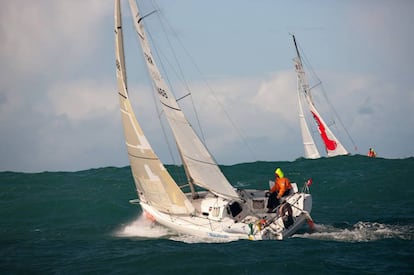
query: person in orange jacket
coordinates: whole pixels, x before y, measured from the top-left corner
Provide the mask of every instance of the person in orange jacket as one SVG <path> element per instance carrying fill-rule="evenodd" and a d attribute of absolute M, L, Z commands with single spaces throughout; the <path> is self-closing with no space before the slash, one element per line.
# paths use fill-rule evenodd
<path fill-rule="evenodd" d="M 268 212 L 273 212 L 273 211 L 280 203 L 280 199 L 285 196 L 289 194 L 292 187 L 288 178 L 284 177 L 284 174 L 280 168 L 275 169 L 275 176 L 276 176 L 274 185 L 273 186 L 270 191 L 270 194 L 268 200 L 267 209 L 268 207 Z"/>

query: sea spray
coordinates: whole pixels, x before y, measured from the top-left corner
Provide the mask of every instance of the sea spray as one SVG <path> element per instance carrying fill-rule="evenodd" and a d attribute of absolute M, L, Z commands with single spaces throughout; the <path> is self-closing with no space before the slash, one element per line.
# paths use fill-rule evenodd
<path fill-rule="evenodd" d="M 317 240 L 348 242 L 352 243 L 355 242 L 371 242 L 380 240 L 391 239 L 414 240 L 414 226 L 410 225 L 397 225 L 383 224 L 375 222 L 363 222 L 361 221 L 351 226 L 338 226 L 318 224 L 315 225 L 315 232 L 311 233 L 297 234 L 293 237 L 302 238 L 307 238 Z"/>
<path fill-rule="evenodd" d="M 115 233 L 115 236 L 122 237 L 150 238 L 164 238 L 173 234 L 170 230 L 146 218 L 142 213 L 137 219 L 128 224 L 124 226 Z"/>

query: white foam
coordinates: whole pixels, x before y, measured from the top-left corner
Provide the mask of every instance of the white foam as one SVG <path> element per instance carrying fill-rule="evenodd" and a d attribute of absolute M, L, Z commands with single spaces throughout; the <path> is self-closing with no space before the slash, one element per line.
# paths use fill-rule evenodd
<path fill-rule="evenodd" d="M 296 237 L 323 240 L 329 240 L 347 242 L 366 242 L 392 238 L 410 240 L 414 239 L 413 233 L 413 226 L 388 225 L 379 223 L 365 222 L 360 221 L 351 227 L 347 228 L 336 228 L 333 226 L 327 225 L 315 224 L 315 233 L 298 234 L 293 237 Z"/>
<path fill-rule="evenodd" d="M 229 239 L 209 238 L 204 238 L 191 235 L 181 234 L 176 236 L 172 236 L 168 239 L 175 241 L 192 244 L 199 243 L 226 243 L 231 242 L 236 240 L 234 239 Z"/>
<path fill-rule="evenodd" d="M 185 243 L 218 243 L 229 242 L 234 241 L 229 239 L 220 239 L 204 238 L 191 235 L 183 234 L 179 234 L 169 229 L 146 218 L 145 219 L 145 215 L 140 215 L 137 219 L 126 225 L 122 226 L 122 228 L 116 231 L 114 235 L 118 237 L 139 238 L 147 238 L 156 239 L 163 238 Z"/>
<path fill-rule="evenodd" d="M 140 215 L 137 219 L 130 223 L 124 226 L 114 234 L 119 237 L 129 237 L 150 238 L 160 238 L 172 235 L 174 233 L 162 226 L 154 222 L 147 219 L 144 215 Z"/>
<path fill-rule="evenodd" d="M 235 187 L 239 188 L 243 188 L 248 186 L 251 185 L 247 182 L 237 181 L 235 185 Z"/>

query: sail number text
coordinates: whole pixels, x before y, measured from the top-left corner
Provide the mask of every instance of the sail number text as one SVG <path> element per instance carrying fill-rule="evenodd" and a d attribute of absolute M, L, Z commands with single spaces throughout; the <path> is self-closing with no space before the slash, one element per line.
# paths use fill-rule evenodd
<path fill-rule="evenodd" d="M 163 89 L 158 87 L 157 89 L 159 94 L 163 97 L 167 99 L 168 99 L 168 97 L 167 92 Z"/>

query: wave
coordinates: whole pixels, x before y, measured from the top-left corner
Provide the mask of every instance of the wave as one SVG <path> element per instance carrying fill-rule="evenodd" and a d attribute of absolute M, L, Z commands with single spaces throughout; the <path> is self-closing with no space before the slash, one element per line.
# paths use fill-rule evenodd
<path fill-rule="evenodd" d="M 372 159 L 362 156 L 343 156 L 313 160 L 299 159 L 293 162 L 254 162 L 221 167 L 224 173 L 234 187 L 259 189 L 268 188 L 268 181 L 272 179 L 275 167 L 281 167 L 291 180 L 296 182 L 299 187 L 309 178 L 313 178 L 311 189 L 313 200 L 313 208 L 311 214 L 314 220 L 327 225 L 319 225 L 319 230 L 313 234 L 299 234 L 297 237 L 350 242 L 360 242 L 393 238 L 405 240 L 413 240 L 414 221 L 413 216 L 414 202 L 412 198 L 414 188 L 411 182 L 414 169 L 414 158 L 400 159 Z M 103 228 L 109 228 L 109 234 L 119 237 L 143 239 L 169 239 L 187 243 L 208 242 L 204 240 L 177 234 L 161 226 L 149 223 L 140 216 L 141 209 L 131 205 L 127 202 L 137 196 L 129 165 L 121 168 L 109 167 L 73 172 L 57 172 L 29 173 L 0 172 L 0 216 L 8 219 L 3 232 L 14 233 L 17 224 L 25 221 L 24 225 L 42 231 L 51 222 L 59 218 L 58 230 L 67 234 L 84 236 L 95 235 Z M 175 179 L 186 178 L 181 166 L 166 166 L 169 171 L 178 170 L 177 173 L 171 173 Z M 342 221 L 350 224 L 337 224 Z M 25 230 L 24 226 L 17 230 Z"/>
<path fill-rule="evenodd" d="M 369 242 L 388 239 L 414 240 L 414 225 L 392 225 L 375 222 L 366 222 L 360 221 L 355 224 L 344 228 L 331 225 L 315 224 L 315 232 L 311 233 L 297 234 L 292 237 L 329 241 L 350 242 Z"/>

